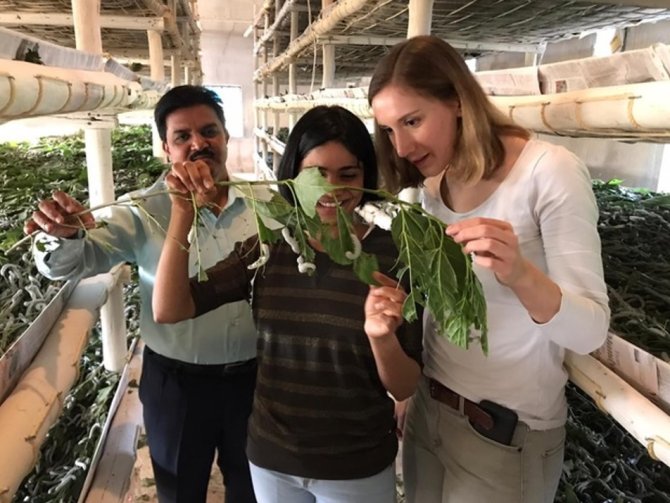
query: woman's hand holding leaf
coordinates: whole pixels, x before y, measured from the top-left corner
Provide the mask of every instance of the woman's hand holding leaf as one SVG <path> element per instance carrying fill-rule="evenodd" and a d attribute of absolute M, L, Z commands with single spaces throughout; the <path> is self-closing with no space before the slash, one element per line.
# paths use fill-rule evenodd
<path fill-rule="evenodd" d="M 367 335 L 371 338 L 380 338 L 395 334 L 396 330 L 403 322 L 403 305 L 407 296 L 404 290 L 400 287 L 396 281 L 379 272 L 376 272 L 371 275 L 380 286 L 370 286 L 370 290 L 365 303 L 365 316 L 366 316 L 364 328 Z"/>
<path fill-rule="evenodd" d="M 463 251 L 472 255 L 474 263 L 480 266 L 491 270 L 501 284 L 512 287 L 525 276 L 527 269 L 527 263 L 520 251 L 518 239 L 512 227 L 508 222 L 489 218 L 470 218 L 448 226 L 446 233 L 458 243 L 463 245 Z"/>

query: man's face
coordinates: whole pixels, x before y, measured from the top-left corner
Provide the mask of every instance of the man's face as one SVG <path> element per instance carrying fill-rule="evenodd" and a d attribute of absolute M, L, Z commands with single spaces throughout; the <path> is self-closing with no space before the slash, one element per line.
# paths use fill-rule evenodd
<path fill-rule="evenodd" d="M 224 127 L 213 110 L 208 105 L 196 105 L 191 107 L 179 108 L 169 114 L 166 119 L 166 139 L 163 143 L 163 148 L 172 163 L 188 161 L 202 160 L 208 164 L 212 170 L 212 176 L 217 181 L 227 179 L 227 173 L 225 165 L 227 157 L 227 137 Z"/>

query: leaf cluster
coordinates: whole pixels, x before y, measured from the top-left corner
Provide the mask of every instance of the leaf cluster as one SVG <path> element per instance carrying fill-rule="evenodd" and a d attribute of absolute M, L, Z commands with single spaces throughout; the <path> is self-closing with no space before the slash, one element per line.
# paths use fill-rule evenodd
<path fill-rule="evenodd" d="M 404 306 L 404 317 L 410 321 L 416 318 L 415 304 L 419 304 L 429 309 L 437 324 L 437 331 L 459 347 L 468 348 L 473 330 L 478 331 L 481 345 L 484 352 L 488 352 L 486 313 L 486 307 L 482 287 L 473 271 L 471 258 L 462 252 L 462 247 L 445 234 L 445 224 L 428 214 L 418 204 L 403 204 L 395 208 L 395 215 L 392 221 L 391 232 L 399 251 L 399 260 L 402 265 L 398 273 L 399 277 L 408 275 L 411 290 Z"/>
<path fill-rule="evenodd" d="M 360 244 L 356 236 L 352 218 L 338 206 L 337 211 L 337 232 L 333 232 L 332 226 L 321 221 L 315 209 L 318 200 L 325 194 L 333 191 L 334 187 L 328 183 L 316 167 L 303 170 L 296 179 L 279 182 L 288 186 L 298 204 L 291 204 L 276 191 L 270 190 L 271 197 L 268 201 L 256 198 L 251 190 L 244 192 L 256 217 L 259 238 L 264 243 L 275 243 L 283 237 L 279 229 L 271 229 L 275 223 L 288 230 L 291 246 L 304 263 L 315 264 L 315 251 L 309 243 L 310 236 L 319 240 L 325 251 L 334 262 L 343 265 L 351 265 L 357 277 L 367 284 L 375 284 L 371 274 L 379 269 L 375 255 L 360 251 Z M 265 224 L 264 219 L 272 223 Z"/>
<path fill-rule="evenodd" d="M 472 339 L 472 334 L 477 333 L 484 352 L 488 351 L 485 301 L 481 285 L 473 271 L 470 257 L 464 254 L 461 247 L 444 233 L 445 224 L 424 211 L 419 205 L 403 202 L 386 192 L 363 189 L 380 195 L 392 204 L 392 236 L 399 252 L 397 274 L 398 279 L 407 277 L 410 290 L 403 308 L 403 317 L 410 322 L 417 318 L 416 304 L 421 305 L 430 310 L 437 323 L 439 333 L 458 346 L 467 348 Z M 337 233 L 320 221 L 315 209 L 317 202 L 324 194 L 331 193 L 337 188 L 329 184 L 316 168 L 303 169 L 296 179 L 277 182 L 287 185 L 298 204 L 291 204 L 276 191 L 271 191 L 271 199 L 259 200 L 250 189 L 245 193 L 256 216 L 259 237 L 262 242 L 273 243 L 281 239 L 281 233 L 264 222 L 270 220 L 289 230 L 289 238 L 295 251 L 307 262 L 313 263 L 315 253 L 308 240 L 309 236 L 317 238 L 330 258 L 338 264 L 351 265 L 359 279 L 373 285 L 372 273 L 378 269 L 376 256 L 360 251 L 351 217 L 338 207 L 337 214 Z"/>

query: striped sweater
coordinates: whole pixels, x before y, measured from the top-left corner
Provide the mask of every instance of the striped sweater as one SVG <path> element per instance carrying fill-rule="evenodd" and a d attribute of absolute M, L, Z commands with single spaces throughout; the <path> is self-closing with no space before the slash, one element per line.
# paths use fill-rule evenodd
<path fill-rule="evenodd" d="M 370 345 L 364 330 L 364 304 L 369 288 L 356 278 L 350 266 L 337 265 L 325 254 L 317 252 L 316 271 L 310 276 L 298 273 L 295 255 L 284 242 L 273 246 L 269 260 L 254 280 L 254 272 L 246 267 L 259 257 L 255 237 L 239 244 L 230 256 L 207 271 L 208 281 L 199 283 L 192 279 L 191 287 L 198 315 L 215 308 L 224 303 L 250 297 L 258 334 L 258 377 L 248 434 L 247 453 L 250 461 L 260 467 L 301 477 L 336 480 L 363 478 L 379 473 L 393 462 L 397 451 L 393 403 L 380 380 Z M 390 275 L 397 257 L 397 251 L 389 232 L 374 228 L 362 242 L 363 251 L 377 255 L 381 271 Z M 421 315 L 418 321 L 401 325 L 397 335 L 404 351 L 418 363 L 421 359 Z"/>

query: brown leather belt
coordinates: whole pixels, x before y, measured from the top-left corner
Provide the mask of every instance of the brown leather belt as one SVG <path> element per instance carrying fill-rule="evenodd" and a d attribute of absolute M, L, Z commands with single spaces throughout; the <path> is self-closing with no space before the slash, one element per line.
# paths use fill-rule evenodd
<path fill-rule="evenodd" d="M 474 424 L 479 426 L 486 430 L 492 429 L 494 425 L 494 421 L 493 417 L 476 403 L 464 397 L 433 379 L 428 377 L 430 396 L 434 399 L 452 408 L 463 412 L 470 420 Z"/>

